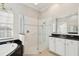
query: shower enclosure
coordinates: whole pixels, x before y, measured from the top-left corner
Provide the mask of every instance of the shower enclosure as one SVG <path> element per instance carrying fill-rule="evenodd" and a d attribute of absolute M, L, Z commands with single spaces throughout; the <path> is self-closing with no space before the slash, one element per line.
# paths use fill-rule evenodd
<path fill-rule="evenodd" d="M 20 34 L 20 37 L 23 33 L 23 37 L 19 39 L 22 39 L 24 36 L 24 39 L 22 40 L 24 43 L 24 54 L 27 55 L 37 54 L 42 51 L 46 49 L 48 49 L 48 39 L 49 35 L 47 34 L 47 30 L 49 29 L 46 29 L 50 26 L 46 25 L 46 21 L 41 24 L 39 24 L 40 22 L 39 21 L 34 19 L 27 16 L 21 16 L 20 21 L 20 32 L 19 30 Z"/>

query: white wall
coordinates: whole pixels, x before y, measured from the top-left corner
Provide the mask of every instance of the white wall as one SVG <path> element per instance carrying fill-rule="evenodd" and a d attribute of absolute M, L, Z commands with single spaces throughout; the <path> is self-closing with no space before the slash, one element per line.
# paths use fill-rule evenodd
<path fill-rule="evenodd" d="M 37 22 L 34 24 L 37 24 L 38 12 L 35 10 L 24 5 L 19 3 L 9 3 L 5 5 L 7 5 L 7 8 L 11 8 L 13 13 L 14 13 L 14 38 L 18 39 L 19 37 L 19 15 L 23 15 L 34 19 L 32 20 Z"/>
<path fill-rule="evenodd" d="M 74 4 L 72 3 L 68 3 L 70 4 L 66 3 L 61 4 L 63 3 L 59 4 L 53 4 L 53 5 L 49 7 L 49 9 L 41 13 L 41 16 L 44 17 L 49 16 L 58 17 L 67 15 L 77 11 L 77 10 L 79 6 L 79 4 L 75 3 Z"/>

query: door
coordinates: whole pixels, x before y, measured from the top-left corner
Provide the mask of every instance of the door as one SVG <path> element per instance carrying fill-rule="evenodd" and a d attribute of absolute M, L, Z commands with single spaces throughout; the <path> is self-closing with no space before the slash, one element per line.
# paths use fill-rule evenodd
<path fill-rule="evenodd" d="M 78 54 L 78 41 L 72 40 L 66 40 L 66 56 L 77 56 Z"/>
<path fill-rule="evenodd" d="M 40 52 L 47 49 L 48 47 L 48 41 L 46 37 L 46 25 L 44 24 L 40 26 L 39 27 L 39 39 L 38 40 L 39 44 L 38 42 L 39 48 L 39 52 Z"/>
<path fill-rule="evenodd" d="M 54 39 L 56 40 L 56 53 L 58 53 L 60 55 L 65 55 L 65 39 L 59 38 Z"/>
<path fill-rule="evenodd" d="M 37 26 L 31 25 L 25 25 L 25 37 L 24 46 L 25 44 L 24 49 L 24 54 L 37 54 L 37 50 L 38 46 L 37 41 Z"/>
<path fill-rule="evenodd" d="M 55 52 L 55 38 L 53 37 L 49 37 L 49 50 L 53 52 Z"/>

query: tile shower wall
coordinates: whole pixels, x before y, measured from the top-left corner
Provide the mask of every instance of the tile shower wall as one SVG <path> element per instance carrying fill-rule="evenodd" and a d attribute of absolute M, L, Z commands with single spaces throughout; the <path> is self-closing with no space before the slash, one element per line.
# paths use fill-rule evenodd
<path fill-rule="evenodd" d="M 32 18 L 25 16 L 24 17 L 24 31 L 25 35 L 24 44 L 25 45 L 24 52 L 25 56 L 27 54 L 37 54 L 38 52 L 38 35 L 37 28 L 38 30 L 37 23 L 37 19 Z"/>
<path fill-rule="evenodd" d="M 46 26 L 45 25 L 41 25 L 40 27 L 39 25 L 39 39 L 38 37 L 39 41 L 38 42 L 39 44 L 38 49 L 39 47 L 39 52 L 45 49 L 46 49 Z"/>
<path fill-rule="evenodd" d="M 52 17 L 49 17 L 45 18 L 40 18 L 39 23 L 39 51 L 41 51 L 47 49 L 48 49 L 48 43 L 49 35 L 55 30 L 52 30 L 53 26 L 52 27 L 53 23 L 52 25 L 53 20 L 52 22 Z"/>

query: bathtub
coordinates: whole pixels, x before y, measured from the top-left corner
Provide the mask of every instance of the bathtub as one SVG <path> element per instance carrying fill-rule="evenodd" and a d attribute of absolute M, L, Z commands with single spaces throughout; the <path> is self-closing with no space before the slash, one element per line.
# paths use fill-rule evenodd
<path fill-rule="evenodd" d="M 6 56 L 10 54 L 17 49 L 18 45 L 17 43 L 8 43 L 0 45 L 0 56 Z"/>

